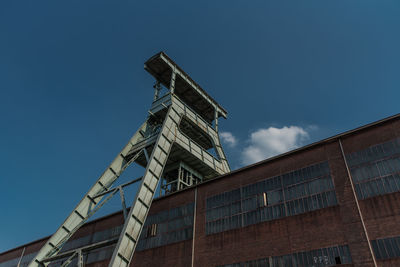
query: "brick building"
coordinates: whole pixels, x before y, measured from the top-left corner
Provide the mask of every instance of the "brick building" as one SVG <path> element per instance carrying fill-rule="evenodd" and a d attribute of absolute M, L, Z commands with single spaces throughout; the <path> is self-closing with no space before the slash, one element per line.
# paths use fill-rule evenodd
<path fill-rule="evenodd" d="M 332 266 L 400 266 L 400 114 L 382 120 L 240 169 L 219 177 L 154 200 L 131 265 L 136 266 Z M 51 265 L 59 265 L 69 257 L 71 249 L 82 248 L 85 266 L 107 266 L 124 220 L 122 211 L 90 222 L 83 226 L 63 248 L 59 260 Z M 0 267 L 26 266 L 47 239 L 47 237 L 0 254 Z"/>

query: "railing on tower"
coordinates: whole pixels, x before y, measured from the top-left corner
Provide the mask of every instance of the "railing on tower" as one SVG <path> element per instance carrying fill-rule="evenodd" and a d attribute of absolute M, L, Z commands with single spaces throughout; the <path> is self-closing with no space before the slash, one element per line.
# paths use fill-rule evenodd
<path fill-rule="evenodd" d="M 62 266 L 67 266 L 75 257 L 79 266 L 84 265 L 82 254 L 100 247 L 116 244 L 109 266 L 119 266 L 128 267 L 131 261 L 153 199 L 157 189 L 163 194 L 168 194 L 197 184 L 205 180 L 227 173 L 230 169 L 220 142 L 218 132 L 218 119 L 222 117 L 226 118 L 227 112 L 162 51 L 148 60 L 145 64 L 145 68 L 156 80 L 154 98 L 146 120 L 73 210 L 67 218 L 45 244 L 31 262 L 30 267 L 47 265 L 53 261 L 66 258 Z M 61 248 L 84 223 L 110 199 L 117 193 L 120 194 L 125 221 L 119 239 L 108 240 L 93 244 L 70 251 L 60 253 Z M 143 176 L 126 183 L 117 185 L 117 179 L 133 162 L 145 168 Z M 124 187 L 140 181 L 136 196 L 129 210 L 125 206 Z M 161 96 L 164 87 L 166 92 Z"/>

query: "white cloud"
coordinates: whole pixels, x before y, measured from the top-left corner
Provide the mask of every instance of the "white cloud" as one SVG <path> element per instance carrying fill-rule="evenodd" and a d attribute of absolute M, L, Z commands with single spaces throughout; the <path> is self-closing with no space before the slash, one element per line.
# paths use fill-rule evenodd
<path fill-rule="evenodd" d="M 252 133 L 251 133 L 248 146 L 243 149 L 242 156 L 242 162 L 247 165 L 291 150 L 303 145 L 305 141 L 309 139 L 309 134 L 306 129 L 296 126 L 285 126 L 281 128 L 270 127 L 266 129 L 260 129 Z"/>
<path fill-rule="evenodd" d="M 229 132 L 220 132 L 219 134 L 223 142 L 229 146 L 232 147 L 236 146 L 237 142 L 237 140 L 233 134 Z"/>

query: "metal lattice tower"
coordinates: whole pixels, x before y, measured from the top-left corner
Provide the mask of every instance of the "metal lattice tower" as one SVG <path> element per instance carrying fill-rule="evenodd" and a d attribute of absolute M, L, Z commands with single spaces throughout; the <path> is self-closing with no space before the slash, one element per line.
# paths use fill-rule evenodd
<path fill-rule="evenodd" d="M 154 196 L 160 182 L 160 194 L 168 194 L 196 184 L 203 181 L 231 171 L 220 143 L 218 132 L 218 117 L 226 118 L 227 112 L 164 53 L 160 52 L 148 60 L 145 64 L 145 68 L 156 80 L 154 98 L 146 120 L 74 209 L 58 229 L 45 244 L 30 263 L 28 267 L 46 266 L 54 260 L 62 258 L 68 258 L 61 266 L 67 266 L 74 257 L 78 257 L 78 265 L 83 266 L 82 254 L 88 250 L 115 243 L 116 245 L 109 266 L 116 267 L 126 267 L 130 264 L 144 224 Z M 98 210 L 113 196 L 120 192 L 125 221 L 119 239 L 105 241 L 72 251 L 59 253 L 62 247 L 77 230 Z M 116 185 L 117 180 L 127 167 L 134 163 L 144 166 L 145 170 L 142 177 L 120 185 Z M 125 207 L 124 187 L 139 181 L 141 182 L 134 200 L 129 210 Z M 161 97 L 162 85 L 168 91 Z"/>

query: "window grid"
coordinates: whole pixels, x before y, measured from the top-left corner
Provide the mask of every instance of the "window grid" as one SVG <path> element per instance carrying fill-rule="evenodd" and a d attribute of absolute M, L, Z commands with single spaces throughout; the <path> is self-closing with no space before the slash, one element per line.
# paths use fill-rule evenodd
<path fill-rule="evenodd" d="M 398 237 L 392 237 L 373 240 L 371 242 L 373 249 L 375 255 L 378 260 L 382 260 L 396 258 L 400 257 L 400 236 L 396 236 Z"/>
<path fill-rule="evenodd" d="M 189 203 L 189 204 L 171 209 L 162 211 L 148 216 L 145 223 L 137 246 L 137 250 L 140 251 L 186 240 L 191 239 L 193 234 L 193 225 L 194 203 Z M 151 236 L 147 234 L 151 232 Z"/>
<path fill-rule="evenodd" d="M 360 166 L 363 164 L 371 162 L 378 161 L 381 159 L 390 157 L 396 155 L 400 153 L 400 138 L 396 138 L 387 142 L 371 146 L 365 149 L 354 152 L 346 155 L 346 159 L 349 165 L 349 166 L 356 167 Z"/>
<path fill-rule="evenodd" d="M 324 267 L 335 266 L 343 264 L 351 264 L 352 262 L 350 251 L 347 245 L 341 246 L 335 246 L 308 251 L 304 252 L 300 252 L 279 256 L 273 256 L 260 259 L 243 262 L 229 264 L 217 266 L 218 267 Z"/>
<path fill-rule="evenodd" d="M 400 191 L 400 138 L 396 138 L 396 139 L 380 144 L 372 146 L 362 150 L 351 153 L 346 155 L 352 177 L 355 187 L 356 193 L 359 199 L 364 199 L 375 196 L 387 194 Z"/>
<path fill-rule="evenodd" d="M 328 162 L 323 162 L 278 176 L 270 178 L 207 198 L 206 203 L 206 234 L 216 233 L 249 225 L 281 218 L 286 216 L 290 216 L 335 205 L 337 205 L 337 201 L 333 183 L 330 173 Z"/>

